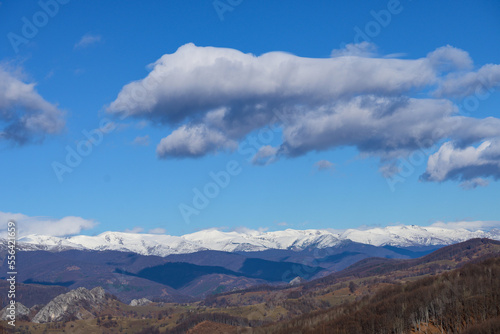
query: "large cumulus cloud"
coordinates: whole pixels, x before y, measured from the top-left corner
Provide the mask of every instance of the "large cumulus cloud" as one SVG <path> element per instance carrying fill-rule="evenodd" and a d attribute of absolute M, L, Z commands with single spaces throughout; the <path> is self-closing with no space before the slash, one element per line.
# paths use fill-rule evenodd
<path fill-rule="evenodd" d="M 281 52 L 272 52 L 257 56 L 226 48 L 202 47 L 187 43 L 172 54 L 166 54 L 150 66 L 151 71 L 145 78 L 125 85 L 107 109 L 109 113 L 123 117 L 132 117 L 175 128 L 156 146 L 159 158 L 197 157 L 223 150 L 234 150 L 240 141 L 253 131 L 268 126 L 281 126 L 283 135 L 282 144 L 272 147 L 264 144 L 252 161 L 263 166 L 282 157 L 292 157 L 342 146 L 354 146 L 363 154 L 379 157 L 384 165 L 417 149 L 427 148 L 444 141 L 460 148 L 491 138 L 500 137 L 500 120 L 496 118 L 479 119 L 457 115 L 457 107 L 447 98 L 474 92 L 479 82 L 490 87 L 497 85 L 496 64 L 475 71 L 473 63 L 467 52 L 450 46 L 441 47 L 420 59 L 400 59 L 375 56 L 371 45 L 351 45 L 342 50 L 333 51 L 331 58 L 305 58 Z M 351 52 L 355 49 L 370 50 L 370 52 Z"/>
<path fill-rule="evenodd" d="M 280 52 L 273 52 L 258 56 L 231 49 L 210 47 L 198 47 L 192 44 L 188 44 L 179 48 L 175 53 L 162 56 L 158 61 L 151 65 L 152 70 L 146 78 L 126 85 L 108 108 L 110 113 L 149 117 L 161 121 L 180 120 L 207 112 L 220 107 L 228 107 L 236 113 L 252 112 L 261 105 L 269 106 L 293 106 L 297 104 L 315 105 L 359 94 L 372 94 L 395 95 L 403 93 L 411 89 L 424 86 L 436 79 L 430 62 L 426 59 L 410 60 L 370 58 L 351 56 L 322 59 L 303 58 Z"/>
<path fill-rule="evenodd" d="M 63 112 L 54 105 L 48 102 L 36 92 L 34 83 L 27 83 L 23 81 L 17 76 L 0 66 L 0 141 L 6 141 L 17 144 L 24 144 L 33 141 L 39 141 L 49 134 L 54 134 L 59 132 L 63 129 L 65 124 Z"/>

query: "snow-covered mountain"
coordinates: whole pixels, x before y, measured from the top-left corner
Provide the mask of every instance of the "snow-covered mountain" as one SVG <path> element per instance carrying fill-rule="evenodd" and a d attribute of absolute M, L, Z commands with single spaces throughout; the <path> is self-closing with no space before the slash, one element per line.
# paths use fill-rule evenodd
<path fill-rule="evenodd" d="M 214 250 L 231 252 L 240 251 L 260 251 L 268 249 L 282 249 L 301 250 L 310 247 L 324 248 L 336 246 L 347 240 L 377 246 L 391 245 L 399 247 L 441 245 L 447 245 L 465 241 L 472 238 L 487 238 L 500 240 L 500 229 L 494 229 L 488 232 L 480 230 L 472 231 L 465 229 L 450 229 L 439 227 L 423 227 L 414 225 L 408 226 L 401 225 L 362 230 L 356 229 L 351 229 L 339 231 L 331 230 L 297 230 L 289 229 L 281 231 L 263 232 L 253 230 L 225 232 L 215 229 L 205 230 L 181 236 L 116 232 L 105 232 L 96 236 L 89 236 L 81 235 L 63 238 L 50 236 L 32 235 L 21 238 L 18 242 L 20 250 L 44 250 L 59 251 L 67 249 L 96 250 L 110 250 L 127 251 L 145 255 L 166 256 L 172 254 L 182 254 L 191 253 L 203 250 Z"/>

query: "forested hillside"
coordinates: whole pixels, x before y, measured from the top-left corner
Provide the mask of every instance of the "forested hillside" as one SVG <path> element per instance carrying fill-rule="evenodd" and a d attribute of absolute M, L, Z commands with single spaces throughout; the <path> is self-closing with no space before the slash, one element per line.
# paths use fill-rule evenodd
<path fill-rule="evenodd" d="M 468 264 L 462 268 L 434 276 L 423 278 L 411 283 L 396 285 L 381 289 L 371 297 L 366 297 L 359 301 L 323 311 L 305 315 L 287 322 L 272 325 L 251 331 L 257 333 L 369 333 L 409 333 L 413 332 L 446 333 L 477 333 L 484 330 L 486 334 L 500 332 L 500 256 L 477 263 Z"/>

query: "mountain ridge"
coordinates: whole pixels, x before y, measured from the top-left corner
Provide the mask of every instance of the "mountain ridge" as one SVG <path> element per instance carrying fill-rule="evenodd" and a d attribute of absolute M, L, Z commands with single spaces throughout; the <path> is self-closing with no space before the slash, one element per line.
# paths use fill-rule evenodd
<path fill-rule="evenodd" d="M 409 247 L 418 246 L 448 245 L 476 238 L 487 238 L 500 241 L 500 229 L 495 229 L 488 231 L 478 229 L 473 231 L 462 228 L 458 229 L 431 226 L 425 227 L 414 225 L 398 225 L 363 230 L 357 229 L 349 229 L 341 231 L 325 229 L 318 229 L 300 230 L 288 229 L 280 231 L 266 232 L 251 230 L 226 232 L 215 229 L 204 230 L 180 236 L 172 236 L 164 234 L 145 234 L 122 232 L 104 232 L 96 236 L 79 235 L 68 237 L 60 237 L 37 235 L 31 235 L 23 237 L 18 240 L 19 248 L 23 250 L 41 250 L 58 251 L 70 249 L 91 250 L 114 250 L 147 255 L 166 256 L 174 254 L 187 254 L 205 250 L 210 250 L 230 252 L 247 252 L 273 249 L 302 250 L 310 247 L 321 248 L 333 247 L 345 241 L 351 241 L 376 246 Z"/>

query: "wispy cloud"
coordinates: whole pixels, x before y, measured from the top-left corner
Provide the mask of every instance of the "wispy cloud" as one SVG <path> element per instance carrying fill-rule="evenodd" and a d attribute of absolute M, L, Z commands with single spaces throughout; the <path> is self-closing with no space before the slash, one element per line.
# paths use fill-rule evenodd
<path fill-rule="evenodd" d="M 164 234 L 166 233 L 166 229 L 162 228 L 153 228 L 148 231 L 148 233 L 153 234 Z"/>
<path fill-rule="evenodd" d="M 257 229 L 253 229 L 242 226 L 238 227 L 230 228 L 217 228 L 217 230 L 222 231 L 227 230 L 230 232 L 234 232 L 248 234 L 252 235 L 253 234 L 258 234 L 267 232 L 269 228 L 267 227 L 260 227 Z"/>
<path fill-rule="evenodd" d="M 150 138 L 149 135 L 144 135 L 146 136 L 138 136 L 133 140 L 132 144 L 138 146 L 149 146 L 150 142 Z"/>
<path fill-rule="evenodd" d="M 85 73 L 85 69 L 79 68 L 76 69 L 72 72 L 77 76 L 79 76 Z"/>
<path fill-rule="evenodd" d="M 276 154 L 278 150 L 278 148 L 270 146 L 271 145 L 267 145 L 262 147 L 261 147 L 252 159 L 252 163 L 256 165 L 267 165 L 274 162 L 277 158 Z"/>
<path fill-rule="evenodd" d="M 332 171 L 335 169 L 335 165 L 331 162 L 327 160 L 319 160 L 321 161 L 317 161 L 314 165 L 318 171 L 325 171 L 329 170 Z"/>
<path fill-rule="evenodd" d="M 473 179 L 464 181 L 460 183 L 460 185 L 463 189 L 468 190 L 474 189 L 478 187 L 485 187 L 489 185 L 490 181 L 486 179 L 482 178 L 475 178 Z"/>
<path fill-rule="evenodd" d="M 123 232 L 130 233 L 140 233 L 144 232 L 144 228 L 140 227 L 134 227 L 130 229 L 125 229 L 125 231 Z"/>
<path fill-rule="evenodd" d="M 86 34 L 74 45 L 74 49 L 81 49 L 86 48 L 102 41 L 102 37 L 99 35 Z"/>
<path fill-rule="evenodd" d="M 438 227 L 452 229 L 464 229 L 472 231 L 483 230 L 488 231 L 495 228 L 500 228 L 500 221 L 459 221 L 455 222 L 437 222 L 429 226 Z"/>
<path fill-rule="evenodd" d="M 154 228 L 147 231 L 142 227 L 137 226 L 130 229 L 125 229 L 124 232 L 127 233 L 131 233 L 138 234 L 142 233 L 155 234 L 165 234 L 166 232 L 167 231 L 163 228 Z"/>
<path fill-rule="evenodd" d="M 375 44 L 364 41 L 358 44 L 351 43 L 344 46 L 346 47 L 340 49 L 336 49 L 331 52 L 331 57 L 353 56 L 368 57 L 372 57 L 376 55 L 377 51 L 377 47 Z"/>

